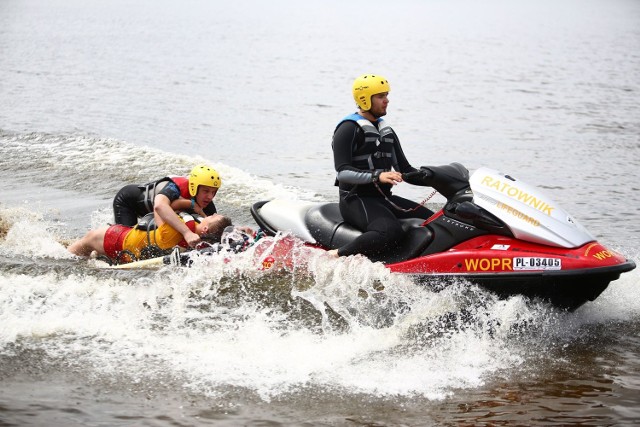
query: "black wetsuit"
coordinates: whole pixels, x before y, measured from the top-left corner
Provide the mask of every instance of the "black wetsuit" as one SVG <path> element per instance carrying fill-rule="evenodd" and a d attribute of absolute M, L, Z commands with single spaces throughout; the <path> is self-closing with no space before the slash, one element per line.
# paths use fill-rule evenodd
<path fill-rule="evenodd" d="M 340 199 L 339 204 L 341 214 L 346 221 L 364 232 L 360 237 L 338 249 L 339 256 L 346 256 L 359 253 L 369 256 L 387 250 L 399 241 L 403 234 L 399 218 L 429 218 L 433 212 L 417 203 L 391 194 L 392 185 L 377 182 L 380 173 L 393 169 L 402 173 L 417 171 L 408 162 L 403 152 L 398 139 L 394 132 L 388 127 L 377 142 L 373 141 L 373 133 L 368 131 L 365 139 L 365 131 L 352 116 L 339 124 L 334 133 L 332 144 L 335 168 L 338 173 L 336 183 L 339 187 Z M 387 199 L 404 209 L 416 209 L 410 212 L 404 212 L 394 208 Z M 380 122 L 375 122 L 375 129 L 379 130 Z M 418 185 L 422 184 L 409 182 Z"/>
<path fill-rule="evenodd" d="M 156 195 L 163 194 L 172 202 L 181 196 L 180 188 L 170 178 L 163 178 L 163 179 L 142 185 L 131 184 L 124 187 L 116 194 L 113 203 L 113 207 L 115 223 L 128 226 L 134 226 L 138 223 L 138 219 L 153 211 L 153 201 Z M 207 216 L 211 215 L 217 212 L 215 205 L 212 201 L 203 210 Z"/>

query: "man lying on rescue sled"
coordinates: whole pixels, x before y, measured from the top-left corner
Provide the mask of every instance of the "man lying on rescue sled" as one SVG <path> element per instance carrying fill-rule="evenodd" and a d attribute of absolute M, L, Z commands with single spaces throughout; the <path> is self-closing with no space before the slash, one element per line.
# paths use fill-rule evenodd
<path fill-rule="evenodd" d="M 188 244 L 181 233 L 176 230 L 156 214 L 154 216 L 157 228 L 150 230 L 137 226 L 131 227 L 118 224 L 91 230 L 83 237 L 69 245 L 68 250 L 73 254 L 79 256 L 89 256 L 94 250 L 99 255 L 104 255 L 121 263 L 158 256 L 177 246 L 188 248 Z M 231 224 L 231 220 L 225 216 L 216 214 L 202 218 L 197 216 L 184 213 L 176 214 L 177 220 L 203 239 L 218 242 L 225 228 Z M 121 256 L 125 253 L 129 256 Z"/>

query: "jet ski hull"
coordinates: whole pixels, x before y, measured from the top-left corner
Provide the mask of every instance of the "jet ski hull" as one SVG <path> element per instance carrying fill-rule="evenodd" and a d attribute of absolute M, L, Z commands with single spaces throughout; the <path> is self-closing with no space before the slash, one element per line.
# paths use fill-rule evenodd
<path fill-rule="evenodd" d="M 607 289 L 608 285 L 619 278 L 621 274 L 635 268 L 635 263 L 628 261 L 622 264 L 615 266 L 566 271 L 519 273 L 483 273 L 463 274 L 441 273 L 411 273 L 418 283 L 437 286 L 457 280 L 464 280 L 479 286 L 503 298 L 519 295 L 533 299 L 540 299 L 560 308 L 572 311 L 586 303 L 594 300 Z"/>
<path fill-rule="evenodd" d="M 518 295 L 545 300 L 559 307 L 573 310 L 587 302 L 595 300 L 608 286 L 610 282 L 618 279 L 622 273 L 633 270 L 635 263 L 595 242 L 591 242 L 577 248 L 568 249 L 535 244 L 501 236 L 488 235 L 475 238 L 444 252 L 424 256 L 402 262 L 386 265 L 391 271 L 412 275 L 424 283 L 460 279 L 476 284 L 502 297 Z"/>
<path fill-rule="evenodd" d="M 431 185 L 448 199 L 444 207 L 426 221 L 415 219 L 400 219 L 404 232 L 401 240 L 385 247 L 378 254 L 368 254 L 371 261 L 384 263 L 392 272 L 406 274 L 436 285 L 458 279 L 479 285 L 501 296 L 519 295 L 546 300 L 557 306 L 572 310 L 596 298 L 623 273 L 635 269 L 635 263 L 602 245 L 571 216 L 542 192 L 508 175 L 486 168 L 479 168 L 470 178 L 467 169 L 458 164 L 439 167 L 422 167 L 427 171 L 425 185 Z M 327 249 L 340 248 L 363 233 L 344 221 L 337 204 L 277 200 L 254 203 L 251 212 L 259 226 L 269 234 L 288 232 L 311 246 Z"/>

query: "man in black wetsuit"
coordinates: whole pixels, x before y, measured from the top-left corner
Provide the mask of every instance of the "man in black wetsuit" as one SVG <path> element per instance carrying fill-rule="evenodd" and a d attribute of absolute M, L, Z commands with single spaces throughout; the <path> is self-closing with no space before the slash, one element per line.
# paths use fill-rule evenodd
<path fill-rule="evenodd" d="M 403 233 L 399 219 L 416 217 L 426 219 L 434 213 L 412 201 L 391 194 L 391 188 L 403 181 L 403 173 L 417 172 L 406 159 L 397 136 L 382 118 L 387 113 L 389 86 L 388 82 L 383 76 L 368 74 L 357 78 L 353 85 L 353 95 L 358 107 L 358 112 L 345 117 L 335 129 L 332 145 L 337 176 L 336 183 L 339 187 L 339 205 L 341 214 L 346 221 L 361 230 L 363 234 L 353 241 L 329 252 L 334 256 L 346 256 L 358 253 L 368 256 L 374 255 L 390 248 L 401 238 Z M 409 184 L 425 185 L 418 180 L 408 179 Z"/>

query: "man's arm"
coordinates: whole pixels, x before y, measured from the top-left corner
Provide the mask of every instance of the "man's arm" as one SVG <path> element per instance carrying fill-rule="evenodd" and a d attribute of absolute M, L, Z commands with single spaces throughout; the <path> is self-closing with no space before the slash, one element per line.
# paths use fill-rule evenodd
<path fill-rule="evenodd" d="M 169 198 L 162 194 L 158 194 L 154 200 L 154 218 L 158 227 L 165 223 L 165 222 L 175 230 L 181 234 L 189 246 L 193 247 L 201 241 L 200 236 L 190 230 L 184 222 L 179 217 L 172 208 Z"/>
<path fill-rule="evenodd" d="M 374 171 L 370 170 L 361 170 L 352 166 L 352 153 L 357 139 L 364 138 L 358 125 L 352 121 L 345 121 L 340 124 L 336 130 L 333 137 L 332 145 L 334 157 L 334 165 L 335 169 L 338 173 L 337 177 L 338 181 L 347 184 L 371 184 L 374 180 Z"/>
<path fill-rule="evenodd" d="M 192 211 L 203 217 L 208 216 L 200 206 L 196 203 L 192 202 L 193 199 L 188 199 L 181 197 L 173 201 L 169 204 L 174 211 Z"/>

